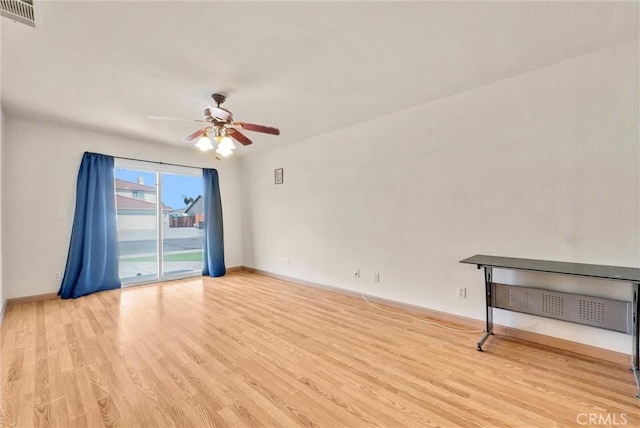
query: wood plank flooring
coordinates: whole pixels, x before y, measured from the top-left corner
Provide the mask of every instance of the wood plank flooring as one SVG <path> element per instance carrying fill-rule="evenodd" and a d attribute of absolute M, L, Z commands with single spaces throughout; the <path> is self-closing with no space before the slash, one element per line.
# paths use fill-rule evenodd
<path fill-rule="evenodd" d="M 283 426 L 344 427 L 384 426 L 389 427 L 531 427 L 615 425 L 640 426 L 639 401 L 635 397 L 635 382 L 625 367 L 496 335 L 486 344 L 487 352 L 476 352 L 477 334 L 453 332 L 377 310 L 360 299 L 240 271 L 221 278 L 199 278 L 100 293 L 74 300 L 52 300 L 8 306 L 1 332 L 2 387 L 0 426 L 22 427 L 43 426 L 201 427 L 206 426 L 236 427 Z"/>

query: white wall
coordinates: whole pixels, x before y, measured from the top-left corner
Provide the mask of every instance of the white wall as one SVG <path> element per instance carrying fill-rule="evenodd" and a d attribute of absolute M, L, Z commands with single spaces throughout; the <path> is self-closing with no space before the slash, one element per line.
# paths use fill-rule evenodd
<path fill-rule="evenodd" d="M 4 114 L 0 106 L 0 313 L 4 307 L 6 296 L 4 291 L 3 270 L 3 253 L 2 249 L 3 235 L 3 190 L 4 161 Z"/>
<path fill-rule="evenodd" d="M 239 164 L 236 160 L 217 162 L 212 154 L 204 154 L 192 148 L 182 148 L 136 140 L 71 127 L 64 125 L 31 120 L 5 115 L 4 161 L 4 234 L 2 242 L 5 261 L 4 270 L 4 298 L 11 298 L 57 292 L 60 281 L 55 281 L 55 273 L 64 271 L 74 210 L 76 178 L 83 152 L 87 151 L 134 158 L 218 169 L 223 207 L 225 242 L 225 260 L 228 267 L 242 265 L 241 232 L 241 208 Z"/>
<path fill-rule="evenodd" d="M 4 173 L 4 158 L 3 154 L 4 150 L 4 115 L 1 104 L 0 107 L 0 313 L 4 307 L 5 299 L 3 276 L 3 260 L 2 245 L 3 235 L 2 204 L 3 197 L 2 194 L 2 186 L 3 182 L 2 177 Z M 0 17 L 0 101 L 2 98 L 2 78 L 1 74 L 2 66 L 2 31 L 3 19 Z"/>
<path fill-rule="evenodd" d="M 3 217 L 2 213 L 3 209 L 3 194 L 2 190 L 3 186 L 4 164 L 4 114 L 0 106 L 0 313 L 4 307 L 6 296 L 4 291 L 3 270 L 3 253 L 2 249 L 3 235 Z M 1 87 L 0 92 L 1 94 Z"/>
<path fill-rule="evenodd" d="M 325 135 L 242 159 L 243 187 L 243 245 L 245 265 L 304 280 L 352 290 L 362 289 L 368 294 L 478 319 L 484 319 L 483 273 L 458 261 L 476 253 L 638 267 L 640 254 L 639 203 L 638 42 L 632 42 L 603 50 L 371 121 L 332 131 L 328 122 Z M 496 316 L 499 323 L 629 353 L 630 336 L 553 320 L 504 312 Z M 518 283 L 547 284 L 567 290 L 586 289 L 601 295 L 627 298 L 631 287 L 530 274 L 511 277 Z M 274 168 L 284 168 L 284 185 L 273 185 Z M 467 287 L 468 299 L 456 298 L 455 287 Z M 363 277 L 356 281 L 352 276 L 358 267 Z M 380 272 L 380 284 L 373 283 L 374 272 Z"/>

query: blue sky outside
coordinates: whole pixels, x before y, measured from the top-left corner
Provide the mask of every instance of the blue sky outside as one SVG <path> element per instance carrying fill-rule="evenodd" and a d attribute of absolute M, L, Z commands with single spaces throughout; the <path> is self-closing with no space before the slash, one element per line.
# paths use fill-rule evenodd
<path fill-rule="evenodd" d="M 186 206 L 183 200 L 183 195 L 190 197 L 194 199 L 203 192 L 202 177 L 178 175 L 163 173 L 162 202 L 174 209 L 182 208 Z M 157 186 L 156 174 L 152 172 L 115 168 L 115 177 L 127 181 L 137 183 L 139 177 L 143 177 L 145 185 L 153 187 Z"/>

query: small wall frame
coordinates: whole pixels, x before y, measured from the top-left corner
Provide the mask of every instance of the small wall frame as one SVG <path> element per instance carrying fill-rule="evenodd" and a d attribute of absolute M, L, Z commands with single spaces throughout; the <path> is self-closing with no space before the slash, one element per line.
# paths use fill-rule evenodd
<path fill-rule="evenodd" d="M 281 184 L 283 184 L 284 179 L 283 174 L 283 168 L 279 168 L 274 170 L 274 182 L 276 185 Z"/>

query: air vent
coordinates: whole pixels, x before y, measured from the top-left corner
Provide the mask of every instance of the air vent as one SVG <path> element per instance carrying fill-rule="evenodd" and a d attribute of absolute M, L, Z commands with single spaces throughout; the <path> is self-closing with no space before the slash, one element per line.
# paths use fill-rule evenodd
<path fill-rule="evenodd" d="M 556 317 L 560 317 L 560 318 L 564 316 L 564 299 L 561 295 L 555 294 L 546 293 L 542 293 L 542 312 L 545 314 Z"/>
<path fill-rule="evenodd" d="M 0 11 L 1 15 L 12 20 L 34 27 L 35 27 L 33 0 L 0 0 Z"/>
<path fill-rule="evenodd" d="M 583 295 L 560 292 L 530 287 L 493 283 L 493 306 L 496 308 L 519 312 L 578 323 L 621 332 L 631 334 L 633 325 L 630 323 L 632 307 L 631 302 Z"/>
<path fill-rule="evenodd" d="M 526 310 L 528 307 L 528 294 L 526 290 L 519 289 L 515 288 L 511 288 L 509 291 L 509 307 L 514 310 Z"/>
<path fill-rule="evenodd" d="M 605 305 L 601 302 L 590 300 L 584 299 L 580 299 L 579 304 L 579 316 L 581 320 L 589 321 L 593 323 L 604 324 L 605 316 Z"/>

